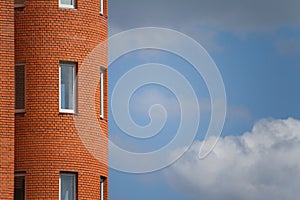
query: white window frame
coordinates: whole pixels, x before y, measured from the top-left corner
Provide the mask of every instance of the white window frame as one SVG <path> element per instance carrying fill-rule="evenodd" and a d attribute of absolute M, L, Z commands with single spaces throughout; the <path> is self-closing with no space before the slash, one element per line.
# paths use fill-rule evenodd
<path fill-rule="evenodd" d="M 75 178 L 74 185 L 74 189 L 73 187 L 74 191 L 74 195 L 73 195 L 75 199 L 74 200 L 78 199 L 77 198 L 77 187 L 76 189 L 77 181 L 77 173 L 69 172 L 71 173 L 67 172 L 60 172 L 59 183 L 59 200 L 64 200 L 62 199 L 61 198 L 61 177 L 62 175 L 67 176 L 71 176 Z"/>
<path fill-rule="evenodd" d="M 104 119 L 104 99 L 105 93 L 104 95 L 105 91 L 104 87 L 105 77 L 105 70 L 107 70 L 103 67 L 101 67 L 100 70 L 100 118 L 103 119 Z"/>
<path fill-rule="evenodd" d="M 59 112 L 62 113 L 69 113 L 73 114 L 76 113 L 77 99 L 77 63 L 72 63 L 60 62 L 59 71 Z M 61 106 L 61 67 L 63 66 L 71 66 L 73 69 L 73 89 L 73 109 L 62 109 Z"/>
<path fill-rule="evenodd" d="M 59 7 L 62 8 L 66 8 L 75 9 L 76 7 L 75 8 L 76 2 L 76 0 L 72 0 L 72 4 L 71 5 L 67 4 L 64 4 L 60 2 L 63 0 L 59 0 Z"/>
<path fill-rule="evenodd" d="M 24 182 L 25 180 L 24 187 L 24 200 L 26 200 L 26 173 L 24 172 L 16 172 L 14 175 L 14 177 L 24 177 Z"/>
<path fill-rule="evenodd" d="M 17 63 L 19 64 L 15 64 L 15 68 L 18 67 L 23 67 L 24 69 L 24 108 L 22 109 L 15 109 L 15 113 L 25 113 L 26 111 L 26 70 L 25 63 Z M 16 81 L 15 83 L 15 90 L 16 88 Z M 16 98 L 16 93 L 15 95 L 15 100 Z M 14 106 L 15 108 L 15 105 Z"/>
<path fill-rule="evenodd" d="M 103 15 L 104 13 L 104 0 L 100 0 L 100 14 Z"/>
<path fill-rule="evenodd" d="M 106 177 L 102 176 L 100 178 L 100 200 L 104 200 L 104 194 L 105 194 L 104 190 L 105 186 Z"/>

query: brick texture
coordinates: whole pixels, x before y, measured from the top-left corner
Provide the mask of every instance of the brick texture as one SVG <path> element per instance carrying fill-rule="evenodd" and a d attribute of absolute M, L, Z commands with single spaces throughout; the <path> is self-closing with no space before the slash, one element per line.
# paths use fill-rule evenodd
<path fill-rule="evenodd" d="M 13 0 L 1 0 L 0 3 L 0 200 L 12 200 L 13 198 L 14 165 L 14 7 Z"/>
<path fill-rule="evenodd" d="M 15 114 L 15 171 L 26 172 L 26 199 L 58 199 L 59 191 L 59 175 L 61 171 L 78 173 L 77 199 L 81 200 L 100 199 L 100 176 L 108 177 L 108 168 L 107 164 L 108 156 L 107 92 L 105 98 L 105 118 L 100 120 L 99 113 L 99 83 L 87 84 L 89 77 L 85 74 L 98 77 L 100 66 L 107 67 L 107 46 L 103 45 L 99 50 L 100 54 L 93 55 L 93 51 L 99 44 L 107 39 L 107 1 L 105 1 L 105 14 L 100 16 L 100 0 L 77 0 L 76 9 L 59 8 L 59 0 L 25 0 L 25 7 L 15 8 L 15 63 L 25 63 L 26 83 L 26 112 Z M 60 61 L 78 62 L 78 112 L 74 114 L 59 113 L 59 65 Z M 88 125 L 95 121 L 99 123 L 104 134 L 101 140 L 93 140 L 99 134 L 97 128 Z M 83 109 L 87 100 L 93 98 L 94 106 L 89 110 Z M 92 109 L 96 111 L 94 116 L 89 114 Z M 85 130 L 83 138 L 79 130 Z M 108 192 L 106 188 L 106 199 L 108 199 Z M 91 138 L 84 138 L 87 134 Z M 105 85 L 107 91 L 107 81 Z M 95 84 L 97 89 L 93 89 Z M 76 119 L 81 120 L 76 123 Z"/>

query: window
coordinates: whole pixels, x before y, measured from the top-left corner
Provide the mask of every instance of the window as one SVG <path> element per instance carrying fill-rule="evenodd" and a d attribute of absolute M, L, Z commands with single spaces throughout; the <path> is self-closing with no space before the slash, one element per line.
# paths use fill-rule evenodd
<path fill-rule="evenodd" d="M 15 173 L 14 180 L 14 200 L 25 200 L 25 173 Z"/>
<path fill-rule="evenodd" d="M 100 14 L 103 15 L 104 13 L 104 2 L 103 1 L 105 0 L 100 0 Z"/>
<path fill-rule="evenodd" d="M 59 200 L 76 200 L 77 196 L 77 190 L 76 192 L 77 182 L 77 173 L 68 173 L 66 172 L 62 173 L 61 171 L 60 175 L 59 184 Z"/>
<path fill-rule="evenodd" d="M 100 118 L 104 119 L 102 118 L 104 118 L 104 96 L 105 94 L 104 95 L 105 89 L 104 87 L 105 83 L 104 85 L 105 79 L 105 70 L 107 70 L 103 67 L 101 67 L 100 70 Z"/>
<path fill-rule="evenodd" d="M 16 8 L 20 7 L 24 7 L 25 6 L 24 1 L 26 0 L 14 0 L 14 7 Z"/>
<path fill-rule="evenodd" d="M 76 0 L 59 0 L 59 6 L 65 8 L 73 8 L 74 10 L 75 6 Z"/>
<path fill-rule="evenodd" d="M 25 66 L 24 64 L 20 64 L 15 66 L 15 111 L 16 113 L 25 112 Z"/>
<path fill-rule="evenodd" d="M 100 181 L 100 200 L 104 200 L 105 194 L 105 187 L 106 177 L 101 176 Z"/>
<path fill-rule="evenodd" d="M 60 99 L 59 97 L 60 103 L 60 112 L 67 113 L 75 113 L 76 109 L 76 101 L 77 93 L 76 88 L 77 90 L 77 83 L 76 85 L 77 79 L 77 64 L 75 63 L 62 63 L 64 62 L 60 63 L 60 72 L 59 70 L 60 76 L 60 88 L 59 86 L 60 92 Z"/>

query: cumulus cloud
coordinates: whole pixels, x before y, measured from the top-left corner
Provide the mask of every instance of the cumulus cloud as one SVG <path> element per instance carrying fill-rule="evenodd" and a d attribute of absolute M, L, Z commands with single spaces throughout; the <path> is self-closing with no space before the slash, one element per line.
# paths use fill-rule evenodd
<path fill-rule="evenodd" d="M 240 136 L 229 136 L 221 138 L 211 154 L 203 160 L 198 160 L 198 154 L 201 143 L 200 141 L 194 143 L 190 150 L 179 160 L 173 166 L 166 170 L 166 177 L 171 186 L 177 190 L 190 195 L 196 199 L 215 200 L 283 200 L 294 200 L 299 199 L 300 193 L 300 121 L 291 118 L 284 120 L 264 119 L 255 124 L 251 132 L 247 132 Z M 206 141 L 210 142 L 211 138 Z"/>

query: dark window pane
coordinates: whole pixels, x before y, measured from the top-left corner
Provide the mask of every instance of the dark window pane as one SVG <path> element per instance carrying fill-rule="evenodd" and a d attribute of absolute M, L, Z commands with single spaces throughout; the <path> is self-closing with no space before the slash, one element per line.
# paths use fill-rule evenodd
<path fill-rule="evenodd" d="M 14 200 L 25 200 L 25 176 L 15 176 L 14 181 Z"/>
<path fill-rule="evenodd" d="M 16 66 L 15 69 L 15 109 L 25 109 L 25 67 L 23 66 Z"/>

